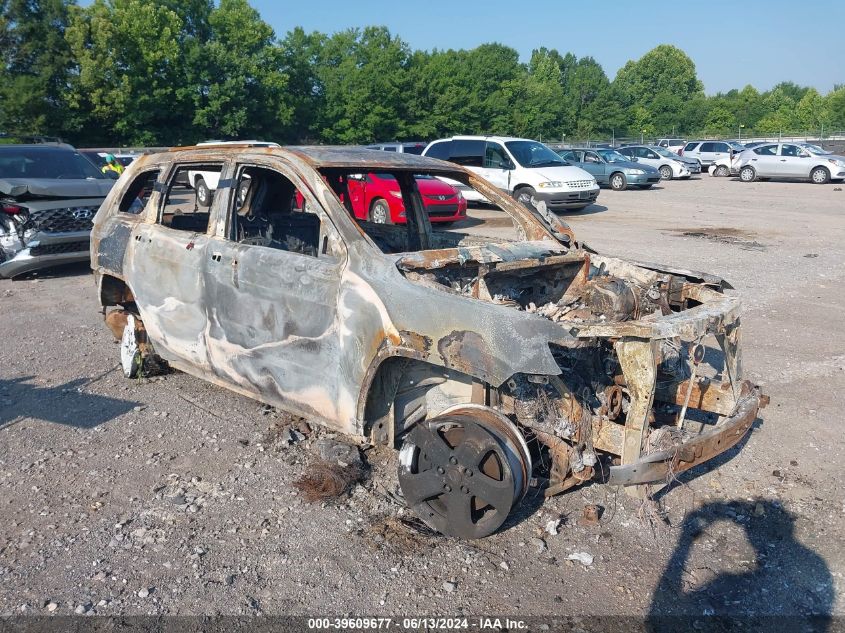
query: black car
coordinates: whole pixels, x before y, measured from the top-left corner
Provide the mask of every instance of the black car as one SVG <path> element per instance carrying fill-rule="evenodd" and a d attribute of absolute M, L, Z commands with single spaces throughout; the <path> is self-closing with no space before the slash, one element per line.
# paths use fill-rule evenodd
<path fill-rule="evenodd" d="M 43 143 L 28 145 L 0 145 L 0 277 L 12 277 L 41 268 L 88 259 L 90 235 L 94 216 L 114 183 L 89 160 L 69 145 L 58 143 Z"/>

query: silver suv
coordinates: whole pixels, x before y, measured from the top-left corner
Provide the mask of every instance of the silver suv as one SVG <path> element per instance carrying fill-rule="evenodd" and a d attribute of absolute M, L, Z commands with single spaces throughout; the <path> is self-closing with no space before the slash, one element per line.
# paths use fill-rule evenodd
<path fill-rule="evenodd" d="M 698 141 L 689 141 L 679 153 L 682 156 L 698 160 L 702 167 L 708 167 L 718 160 L 725 158 L 730 158 L 732 152 L 737 153 L 746 149 L 742 145 L 733 141 Z"/>

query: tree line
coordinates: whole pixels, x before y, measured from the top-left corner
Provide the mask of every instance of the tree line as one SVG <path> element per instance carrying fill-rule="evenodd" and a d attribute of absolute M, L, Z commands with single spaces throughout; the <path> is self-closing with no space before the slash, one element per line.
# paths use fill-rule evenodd
<path fill-rule="evenodd" d="M 612 81 L 596 60 L 544 47 L 534 50 L 528 63 L 521 63 L 516 50 L 495 42 L 467 50 L 415 50 L 383 26 L 349 29 L 331 35 L 294 28 L 280 39 L 247 0 L 127 0 L 96 0 L 84 8 L 72 0 L 0 0 L 0 132 L 59 136 L 79 145 L 180 145 L 210 138 L 257 138 L 289 143 L 359 143 L 389 140 L 428 139 L 455 134 L 504 134 L 546 139 L 697 134 L 736 135 L 738 131 L 766 134 L 845 129 L 845 84 L 826 94 L 786 81 L 763 93 L 750 86 L 707 97 L 691 59 L 675 46 L 661 45 L 621 68 Z"/>

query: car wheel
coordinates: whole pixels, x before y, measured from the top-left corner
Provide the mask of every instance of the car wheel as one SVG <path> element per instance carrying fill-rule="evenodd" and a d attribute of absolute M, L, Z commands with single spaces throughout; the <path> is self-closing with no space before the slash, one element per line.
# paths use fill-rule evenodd
<path fill-rule="evenodd" d="M 753 182 L 756 177 L 756 173 L 753 167 L 746 166 L 741 169 L 739 173 L 739 177 L 742 182 Z"/>
<path fill-rule="evenodd" d="M 128 315 L 126 324 L 124 328 L 120 343 L 120 360 L 125 378 L 137 378 L 142 376 L 143 364 L 143 360 L 136 332 L 136 324 L 134 315 Z"/>
<path fill-rule="evenodd" d="M 210 206 L 212 195 L 211 197 L 211 192 L 203 178 L 199 177 L 196 181 L 195 185 L 196 197 L 198 205 L 204 207 Z"/>
<path fill-rule="evenodd" d="M 715 170 L 714 175 L 718 177 L 724 177 L 728 176 L 730 172 L 729 171 L 728 167 L 727 167 L 723 165 L 719 165 Z"/>
<path fill-rule="evenodd" d="M 379 224 L 392 224 L 389 206 L 387 202 L 383 199 L 379 198 L 374 200 L 370 209 L 370 221 Z"/>
<path fill-rule="evenodd" d="M 535 208 L 531 201 L 531 200 L 536 194 L 535 190 L 531 187 L 522 187 L 514 191 L 513 195 L 514 199 L 529 209 L 533 209 Z"/>
<path fill-rule="evenodd" d="M 662 179 L 667 181 L 672 180 L 673 176 L 673 172 L 671 166 L 667 165 L 662 165 L 659 169 L 660 174 Z"/>
<path fill-rule="evenodd" d="M 482 538 L 496 532 L 527 491 L 532 467 L 530 454 L 523 438 L 511 422 L 468 407 L 458 409 L 417 424 L 404 439 L 399 458 L 399 483 L 406 502 L 422 521 L 432 528 L 446 535 L 466 539 Z"/>
<path fill-rule="evenodd" d="M 816 167 L 811 171 L 810 177 L 813 183 L 818 184 L 827 184 L 830 180 L 830 172 L 824 167 Z"/>
<path fill-rule="evenodd" d="M 622 191 L 626 189 L 627 185 L 626 179 L 624 174 L 618 172 L 611 175 L 609 182 L 611 187 L 615 191 Z"/>

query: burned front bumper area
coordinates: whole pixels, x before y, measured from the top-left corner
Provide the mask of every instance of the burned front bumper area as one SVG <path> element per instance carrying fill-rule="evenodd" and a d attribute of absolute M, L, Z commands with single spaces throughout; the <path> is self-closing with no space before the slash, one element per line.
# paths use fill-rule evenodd
<path fill-rule="evenodd" d="M 753 387 L 747 381 L 742 384 L 740 397 L 732 414 L 694 438 L 667 449 L 648 454 L 633 463 L 610 467 L 607 483 L 613 485 L 630 485 L 668 482 L 677 474 L 690 469 L 715 457 L 736 445 L 749 431 L 757 417 L 759 409 L 768 402 L 767 396 L 762 395 L 759 388 Z"/>
<path fill-rule="evenodd" d="M 516 376 L 504 388 L 502 401 L 526 432 L 544 446 L 552 460 L 547 495 L 555 494 L 595 478 L 609 484 L 629 486 L 630 493 L 640 497 L 648 483 L 652 489 L 668 483 L 678 474 L 711 459 L 736 445 L 747 433 L 769 398 L 742 377 L 740 302 L 711 283 L 634 266 L 620 260 L 593 256 L 579 300 L 527 308 L 557 321 L 577 340 L 567 345 L 550 345 L 563 373 L 558 376 Z M 595 318 L 600 311 L 608 317 Z"/>

